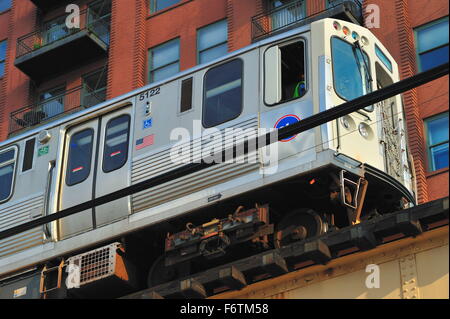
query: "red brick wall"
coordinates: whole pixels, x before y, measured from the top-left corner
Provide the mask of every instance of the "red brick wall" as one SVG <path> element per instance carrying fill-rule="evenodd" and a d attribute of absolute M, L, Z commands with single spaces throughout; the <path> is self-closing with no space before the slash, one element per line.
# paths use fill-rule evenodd
<path fill-rule="evenodd" d="M 431 116 L 448 110 L 448 75 L 403 94 L 403 98 L 406 116 L 410 150 L 413 156 L 415 169 L 417 177 L 418 197 L 420 203 L 443 197 L 448 196 L 448 168 L 430 174 L 428 167 L 426 140 L 424 133 L 424 119 Z M 371 29 L 374 33 L 385 45 L 399 64 L 401 78 L 409 77 L 417 72 L 417 66 L 414 33 L 414 28 L 448 15 L 449 5 L 448 1 L 436 0 L 368 0 L 364 2 L 377 4 L 380 8 L 381 18 L 379 29 Z"/>
<path fill-rule="evenodd" d="M 14 66 L 14 61 L 16 53 L 16 48 L 17 38 L 26 34 L 32 31 L 34 27 L 36 17 L 35 6 L 29 1 L 24 1 L 17 5 L 18 1 L 14 1 L 12 8 L 8 11 L 0 15 L 0 40 L 7 38 L 7 52 L 5 70 L 5 74 L 1 82 L 0 93 L 0 140 L 6 139 L 9 126 L 9 115 L 12 110 L 27 105 L 29 101 L 29 82 L 28 78 Z"/>

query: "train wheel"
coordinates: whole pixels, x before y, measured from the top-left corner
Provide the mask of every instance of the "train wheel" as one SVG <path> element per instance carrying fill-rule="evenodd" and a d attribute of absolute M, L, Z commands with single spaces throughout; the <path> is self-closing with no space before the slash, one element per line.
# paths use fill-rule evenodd
<path fill-rule="evenodd" d="M 165 260 L 164 255 L 161 255 L 153 264 L 148 274 L 147 283 L 149 288 L 171 281 L 177 278 L 177 272 L 175 267 L 171 266 L 165 266 Z"/>
<path fill-rule="evenodd" d="M 297 209 L 287 214 L 277 225 L 274 237 L 274 243 L 276 248 L 280 248 L 288 245 L 293 242 L 300 241 L 323 234 L 325 231 L 325 225 L 319 215 L 314 211 L 310 209 Z"/>

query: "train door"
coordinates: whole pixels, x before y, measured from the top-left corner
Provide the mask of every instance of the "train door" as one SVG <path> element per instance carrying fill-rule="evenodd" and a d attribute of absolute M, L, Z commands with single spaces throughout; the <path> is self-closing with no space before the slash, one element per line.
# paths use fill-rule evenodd
<path fill-rule="evenodd" d="M 130 181 L 129 174 L 130 169 L 129 164 L 130 153 L 129 149 L 131 117 L 130 112 L 131 106 L 73 127 L 68 130 L 66 134 L 62 168 L 60 193 L 59 210 L 65 209 L 123 188 L 129 186 Z M 62 219 L 59 224 L 59 237 L 63 239 L 114 221 L 127 216 L 130 212 L 129 198 L 126 197 Z"/>
<path fill-rule="evenodd" d="M 263 94 L 263 105 L 261 105 L 261 127 L 280 129 L 286 126 L 291 125 L 314 114 L 314 107 L 312 101 L 311 68 L 308 62 L 310 38 L 309 33 L 303 33 L 301 36 L 262 48 L 261 55 L 261 67 L 263 74 L 262 90 Z M 314 130 L 310 130 L 300 134 L 285 138 L 278 143 L 278 161 L 291 156 L 296 156 L 299 162 L 309 162 L 315 160 L 315 139 Z"/>

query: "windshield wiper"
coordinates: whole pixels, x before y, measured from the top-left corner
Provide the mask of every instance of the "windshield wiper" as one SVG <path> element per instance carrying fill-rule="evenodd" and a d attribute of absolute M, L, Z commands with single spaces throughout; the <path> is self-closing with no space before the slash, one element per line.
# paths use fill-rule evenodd
<path fill-rule="evenodd" d="M 354 48 L 358 49 L 359 51 L 364 64 L 365 69 L 367 76 L 368 81 L 372 83 L 373 81 L 369 67 L 366 60 L 364 56 L 364 53 L 360 45 L 359 40 L 357 40 L 354 44 Z M 355 57 L 358 62 L 359 63 L 360 63 L 358 58 L 356 54 L 355 53 Z"/>

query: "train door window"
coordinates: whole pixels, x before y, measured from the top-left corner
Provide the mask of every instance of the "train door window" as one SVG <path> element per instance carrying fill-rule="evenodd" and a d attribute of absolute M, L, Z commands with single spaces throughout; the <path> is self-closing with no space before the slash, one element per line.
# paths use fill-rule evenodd
<path fill-rule="evenodd" d="M 108 122 L 106 126 L 105 143 L 103 157 L 103 171 L 106 173 L 111 172 L 120 168 L 126 163 L 128 156 L 129 139 L 130 115 L 123 115 L 113 119 Z"/>
<path fill-rule="evenodd" d="M 193 79 L 192 77 L 182 81 L 181 86 L 180 113 L 190 110 L 192 107 L 192 101 Z"/>
<path fill-rule="evenodd" d="M 35 148 L 35 137 L 27 141 L 26 142 L 22 169 L 22 173 L 31 169 L 33 165 L 33 161 Z"/>
<path fill-rule="evenodd" d="M 210 69 L 205 75 L 204 82 L 203 115 L 203 124 L 206 128 L 215 126 L 238 117 L 242 110 L 242 99 L 243 63 L 241 59 L 236 59 L 229 62 Z"/>
<path fill-rule="evenodd" d="M 274 46 L 268 49 L 265 53 L 264 59 L 265 67 L 265 103 L 268 105 L 274 105 L 303 97 L 306 93 L 307 89 L 305 61 L 305 45 L 304 41 L 296 41 L 296 42 L 278 46 Z"/>
<path fill-rule="evenodd" d="M 94 130 L 92 129 L 86 129 L 76 133 L 71 137 L 69 149 L 68 161 L 66 178 L 66 182 L 68 186 L 72 186 L 76 184 L 80 183 L 87 179 L 90 173 L 91 165 L 93 144 Z"/>
<path fill-rule="evenodd" d="M 16 149 L 12 148 L 14 149 L 9 149 L 5 151 L 0 151 L 0 203 L 8 200 L 11 195 L 14 178 L 15 165 L 16 161 Z"/>

